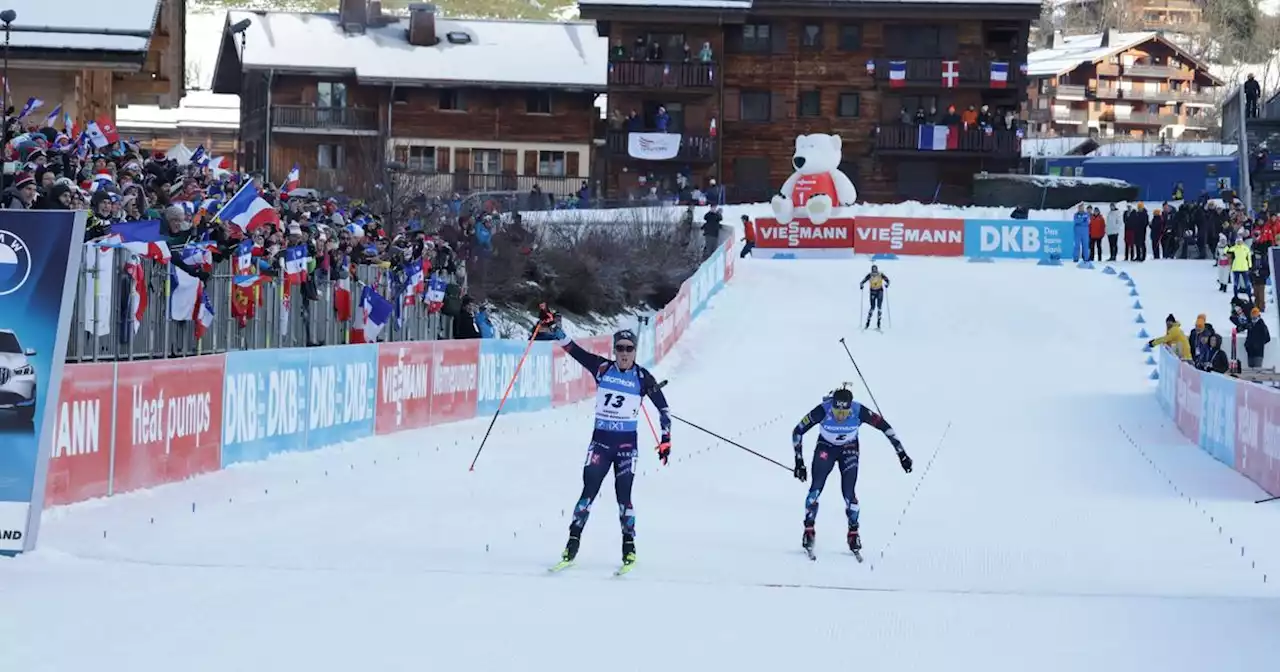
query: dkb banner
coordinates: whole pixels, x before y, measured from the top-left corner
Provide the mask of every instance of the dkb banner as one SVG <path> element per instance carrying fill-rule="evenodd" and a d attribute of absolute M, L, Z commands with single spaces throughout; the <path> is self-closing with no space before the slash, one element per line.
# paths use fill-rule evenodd
<path fill-rule="evenodd" d="M 37 536 L 52 445 L 71 314 L 84 239 L 85 212 L 0 210 L 0 554 L 33 550 Z"/>

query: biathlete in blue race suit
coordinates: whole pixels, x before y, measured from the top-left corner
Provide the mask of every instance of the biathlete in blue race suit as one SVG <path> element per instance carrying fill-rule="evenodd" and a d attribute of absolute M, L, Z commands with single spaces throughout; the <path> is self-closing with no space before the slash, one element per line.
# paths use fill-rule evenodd
<path fill-rule="evenodd" d="M 848 543 L 851 550 L 857 552 L 862 549 L 859 531 L 859 506 L 856 491 L 860 451 L 858 435 L 861 424 L 868 424 L 883 432 L 893 446 L 902 467 L 906 473 L 912 472 L 912 461 L 905 451 L 893 428 L 877 413 L 854 401 L 852 391 L 842 388 L 836 390 L 813 409 L 795 426 L 792 437 L 795 454 L 794 476 L 803 482 L 808 477 L 802 452 L 804 434 L 814 427 L 820 428 L 812 462 L 813 478 L 805 503 L 803 547 L 812 550 L 815 535 L 814 528 L 821 494 L 827 478 L 837 462 L 840 466 L 841 486 L 848 523 Z"/>
<path fill-rule="evenodd" d="M 550 329 L 566 352 L 589 372 L 597 383 L 594 428 L 583 471 L 583 489 L 573 512 L 568 541 L 562 556 L 563 561 L 573 561 L 578 553 L 581 535 L 606 474 L 612 467 L 622 533 L 623 564 L 628 565 L 635 563 L 635 518 L 631 497 L 638 452 L 637 431 L 643 398 L 648 396 L 660 415 L 661 437 L 657 450 L 663 465 L 667 464 L 670 451 L 670 421 L 667 402 L 654 376 L 635 362 L 637 337 L 631 330 L 619 331 L 613 335 L 614 361 L 585 350 L 565 336 L 550 314 L 544 313 L 543 324 Z"/>

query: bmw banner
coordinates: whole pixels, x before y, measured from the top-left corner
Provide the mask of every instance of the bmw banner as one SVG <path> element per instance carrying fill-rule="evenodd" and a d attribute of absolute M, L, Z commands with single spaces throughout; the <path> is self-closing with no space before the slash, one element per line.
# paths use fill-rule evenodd
<path fill-rule="evenodd" d="M 54 437 L 57 402 L 65 360 L 77 275 L 80 267 L 86 220 L 85 211 L 0 210 L 0 554 L 11 554 L 34 549 L 44 498 L 48 462 Z"/>

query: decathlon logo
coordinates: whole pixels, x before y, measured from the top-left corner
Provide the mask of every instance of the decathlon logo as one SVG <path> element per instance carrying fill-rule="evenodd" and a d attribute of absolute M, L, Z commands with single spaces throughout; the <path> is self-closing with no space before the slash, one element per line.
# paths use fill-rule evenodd
<path fill-rule="evenodd" d="M 29 249 L 21 238 L 7 230 L 0 230 L 0 296 L 8 295 L 15 292 L 23 286 L 29 278 L 32 266 Z"/>

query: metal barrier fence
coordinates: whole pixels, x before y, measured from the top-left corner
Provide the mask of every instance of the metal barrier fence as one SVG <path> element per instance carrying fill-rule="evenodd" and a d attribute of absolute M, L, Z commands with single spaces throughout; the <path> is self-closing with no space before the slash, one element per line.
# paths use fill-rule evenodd
<path fill-rule="evenodd" d="M 204 288 L 215 312 L 212 324 L 199 340 L 195 336 L 195 324 L 190 315 L 177 321 L 170 314 L 171 284 L 168 265 L 141 259 L 147 301 L 136 334 L 129 319 L 133 280 L 125 270 L 129 253 L 87 245 L 78 277 L 71 336 L 67 352 L 68 362 L 82 362 L 169 358 L 234 351 L 343 344 L 350 342 L 351 320 L 338 320 L 334 295 L 340 278 L 330 278 L 330 270 L 318 268 L 310 273 L 306 284 L 290 287 L 287 309 L 284 304 L 284 282 L 276 276 L 256 287 L 253 316 L 240 320 L 232 312 L 234 282 L 230 260 L 216 264 Z M 401 308 L 401 321 L 392 316 L 378 337 L 379 342 L 450 339 L 453 319 L 438 312 L 432 314 L 422 300 Z M 350 284 L 354 310 L 358 308 L 362 286 L 369 285 L 394 304 L 398 301 L 392 294 L 395 278 L 391 270 L 375 266 L 358 266 Z M 443 275 L 451 283 L 454 277 Z"/>

